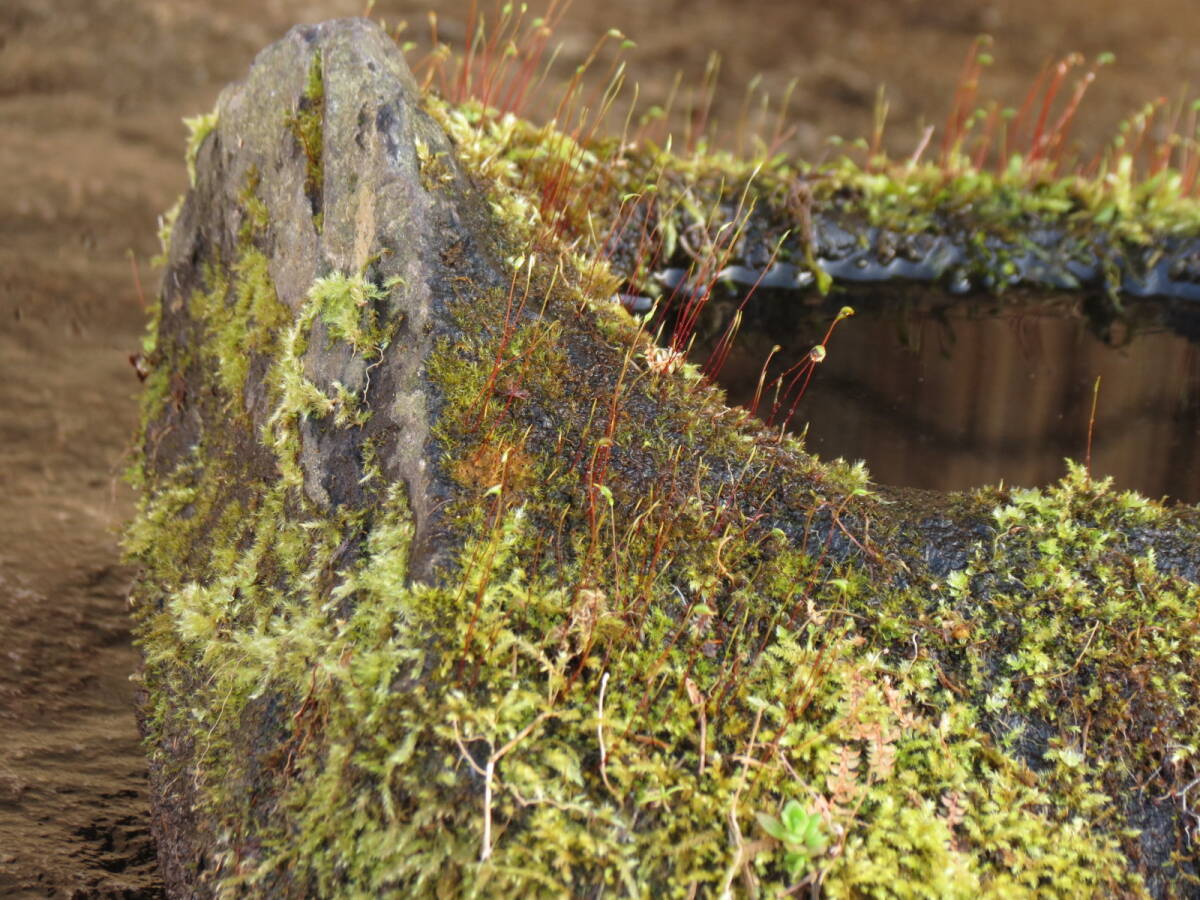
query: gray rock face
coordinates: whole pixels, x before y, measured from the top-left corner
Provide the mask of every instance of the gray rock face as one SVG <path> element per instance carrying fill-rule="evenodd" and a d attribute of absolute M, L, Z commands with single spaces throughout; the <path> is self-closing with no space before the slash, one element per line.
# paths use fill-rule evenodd
<path fill-rule="evenodd" d="M 367 429 L 328 431 L 314 420 L 304 421 L 300 457 L 307 497 L 324 508 L 362 501 L 355 472 L 338 464 L 339 455 L 367 437 L 386 435 L 388 444 L 380 459 L 385 477 L 406 482 L 419 526 L 418 546 L 427 545 L 434 476 L 422 458 L 429 438 L 428 415 L 436 401 L 421 369 L 434 336 L 446 326 L 442 316 L 448 278 L 467 273 L 476 284 L 493 282 L 495 267 L 467 238 L 482 212 L 465 197 L 466 182 L 457 170 L 444 134 L 420 109 L 417 88 L 394 43 L 376 26 L 362 19 L 298 27 L 258 56 L 247 79 L 224 90 L 217 104 L 215 128 L 198 150 L 196 183 L 183 206 L 173 230 L 163 292 L 162 338 L 186 343 L 197 323 L 185 308 L 193 292 L 211 290 L 205 272 L 238 259 L 246 245 L 259 246 L 266 257 L 270 284 L 292 320 L 300 316 L 315 280 L 334 272 L 360 276 L 385 296 L 362 301 L 379 322 L 394 323 L 395 331 L 380 359 L 369 360 L 347 341 L 332 341 L 326 321 L 316 318 L 303 355 L 304 376 L 324 393 L 337 384 L 359 397 L 374 413 Z M 199 434 L 198 410 L 191 406 L 160 422 L 155 433 L 164 432 L 155 460 L 173 463 Z M 261 366 L 252 357 L 243 397 L 252 435 L 268 428 L 272 410 Z M 320 178 L 313 186 L 306 149 L 296 135 L 295 117 L 316 116 Z M 440 165 L 435 194 L 424 187 L 417 145 Z M 265 218 L 254 236 L 247 198 L 252 193 L 263 203 Z M 322 95 L 317 110 L 306 93 L 318 63 Z M 465 244 L 453 272 L 440 261 L 450 244 Z M 263 455 L 256 441 L 245 452 Z M 428 561 L 417 564 L 417 574 L 428 572 Z"/>
<path fill-rule="evenodd" d="M 421 110 L 416 86 L 397 47 L 378 27 L 362 19 L 296 28 L 258 56 L 245 80 L 227 87 L 217 103 L 215 127 L 198 147 L 196 178 L 172 229 L 153 364 L 161 383 L 144 425 L 144 477 L 153 486 L 190 460 L 227 478 L 216 506 L 251 509 L 281 476 L 279 451 L 293 458 L 311 509 L 346 516 L 371 504 L 371 494 L 363 485 L 366 461 L 377 467 L 382 483 L 404 483 L 416 528 L 410 563 L 411 577 L 426 578 L 439 557 L 435 506 L 444 489 L 430 451 L 430 417 L 440 400 L 422 368 L 431 345 L 451 328 L 444 315 L 452 281 L 485 287 L 498 282 L 492 252 L 471 235 L 486 234 L 486 216 L 455 165 L 446 136 Z M 156 834 L 167 883 L 177 897 L 200 893 L 215 825 L 196 815 L 186 770 L 192 739 L 179 733 L 168 741 L 179 765 L 155 760 Z M 277 752 L 278 715 L 266 701 L 244 724 L 248 753 Z M 337 332 L 337 310 L 313 301 L 314 285 L 324 278 L 339 286 L 343 317 L 357 333 Z M 271 357 L 291 353 L 297 403 L 290 409 Z M 189 547 L 180 567 L 203 579 L 203 547 Z M 436 177 L 422 170 L 434 160 Z"/>

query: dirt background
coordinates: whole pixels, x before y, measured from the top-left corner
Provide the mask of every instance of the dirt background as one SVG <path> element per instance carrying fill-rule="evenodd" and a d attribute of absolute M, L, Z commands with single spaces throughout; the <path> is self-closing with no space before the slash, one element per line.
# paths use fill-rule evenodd
<path fill-rule="evenodd" d="M 135 418 L 137 381 L 127 360 L 144 328 L 134 269 L 150 293 L 157 278 L 145 262 L 156 252 L 155 219 L 185 187 L 180 117 L 211 109 L 222 85 L 242 75 L 255 53 L 294 24 L 362 12 L 362 0 L 307 2 L 224 0 L 4 0 L 0 5 L 0 897 L 153 897 L 161 895 L 147 824 L 147 795 L 128 677 L 138 664 L 125 615 L 130 571 L 119 561 L 118 532 L 134 501 L 119 479 Z M 603 31 L 616 25 L 639 45 L 629 56 L 629 70 L 649 102 L 662 102 L 678 69 L 686 89 L 696 86 L 713 49 L 725 57 L 714 115 L 732 144 L 745 84 L 757 73 L 775 94 L 797 77 L 791 118 L 799 151 L 818 155 L 828 134 L 866 135 L 878 84 L 889 85 L 891 146 L 908 153 L 922 122 L 943 119 L 966 48 L 980 31 L 994 35 L 996 63 L 987 75 L 988 92 L 1015 102 L 1046 59 L 1072 51 L 1118 54 L 1093 89 L 1075 134 L 1095 148 L 1120 119 L 1156 95 L 1178 96 L 1188 82 L 1200 88 L 1200 46 L 1194 43 L 1196 14 L 1187 0 L 956 2 L 941 0 L 850 0 L 815 2 L 614 0 L 602 6 L 577 2 L 562 19 L 560 73 L 569 73 Z M 391 24 L 408 17 L 416 40 L 426 35 L 425 5 L 380 1 L 374 13 Z M 452 2 L 438 8 L 442 37 L 460 42 L 466 32 L 467 3 Z"/>

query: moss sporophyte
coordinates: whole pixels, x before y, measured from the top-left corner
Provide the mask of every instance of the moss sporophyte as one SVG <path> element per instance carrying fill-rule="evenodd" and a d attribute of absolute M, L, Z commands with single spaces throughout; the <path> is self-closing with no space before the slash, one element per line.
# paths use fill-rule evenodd
<path fill-rule="evenodd" d="M 517 61 L 543 32 L 511 10 L 496 28 L 514 31 L 513 54 L 472 50 L 456 78 L 442 53 L 425 69 L 424 110 L 452 137 L 453 155 L 440 156 L 429 131 L 413 149 L 423 193 L 452 192 L 462 170 L 485 192 L 507 267 L 499 285 L 461 276 L 422 370 L 437 400 L 429 443 L 441 490 L 435 515 L 444 557 L 419 577 L 423 497 L 390 475 L 395 437 L 376 425 L 406 324 L 385 315 L 406 283 L 383 277 L 377 264 L 318 273 L 295 308 L 281 302 L 270 261 L 279 232 L 261 192 L 270 172 L 247 173 L 225 253 L 199 251 L 193 291 L 151 343 L 136 482 L 144 492 L 125 547 L 143 569 L 132 601 L 145 662 L 143 713 L 156 785 L 184 795 L 205 868 L 197 883 L 226 896 L 785 896 L 807 888 L 830 897 L 1131 896 L 1194 889 L 1194 785 L 1200 711 L 1194 512 L 1119 492 L 1078 465 L 1047 489 L 992 489 L 923 500 L 871 484 L 864 467 L 816 461 L 796 438 L 725 405 L 708 372 L 683 359 L 695 305 L 751 244 L 770 247 L 757 271 L 794 279 L 820 265 L 803 227 L 819 204 L 837 196 L 872 223 L 948 223 L 968 203 L 999 230 L 1038 215 L 1089 241 L 1100 227 L 1123 247 L 1194 216 L 1191 193 L 1122 177 L 1046 179 L 1055 144 L 1042 129 L 1029 157 L 990 174 L 964 155 L 964 122 L 936 166 L 840 163 L 814 181 L 809 167 L 773 157 L 743 160 L 699 148 L 682 155 L 644 139 L 603 140 L 591 120 L 568 133 L 497 108 L 502 97 L 519 106 L 531 76 Z M 313 44 L 308 80 L 277 120 L 301 147 L 313 216 L 330 213 L 322 117 L 337 109 L 331 36 Z M 674 290 L 682 311 L 657 345 L 614 295 L 669 301 Z M 343 437 L 351 478 L 315 487 L 307 447 Z M 793 410 L 829 335 L 781 386 L 773 413 Z M 339 352 L 344 381 L 310 367 L 313 346 Z M 664 289 L 659 262 L 682 253 L 690 271 Z M 574 83 L 556 121 L 573 122 Z"/>

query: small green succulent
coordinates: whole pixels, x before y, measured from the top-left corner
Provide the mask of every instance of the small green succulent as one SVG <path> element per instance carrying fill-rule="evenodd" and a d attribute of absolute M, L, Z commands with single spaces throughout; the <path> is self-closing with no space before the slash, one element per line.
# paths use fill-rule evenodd
<path fill-rule="evenodd" d="M 826 836 L 822 833 L 820 817 L 816 814 L 808 812 L 797 800 L 792 799 L 785 804 L 778 818 L 765 813 L 756 813 L 759 823 L 768 834 L 783 844 L 785 850 L 784 863 L 791 879 L 797 879 L 805 873 L 813 857 L 823 851 L 827 844 Z"/>

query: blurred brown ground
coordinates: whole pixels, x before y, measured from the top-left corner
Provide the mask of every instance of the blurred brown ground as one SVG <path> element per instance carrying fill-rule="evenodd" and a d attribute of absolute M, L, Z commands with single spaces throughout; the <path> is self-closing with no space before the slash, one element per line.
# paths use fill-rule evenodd
<path fill-rule="evenodd" d="M 150 897 L 159 893 L 145 820 L 147 799 L 127 677 L 137 664 L 124 613 L 129 571 L 119 563 L 116 533 L 133 504 L 119 477 L 135 417 L 136 382 L 126 356 L 136 349 L 143 321 L 127 253 L 131 250 L 148 293 L 156 286 L 146 260 L 156 252 L 155 218 L 185 188 L 180 117 L 211 109 L 221 85 L 243 74 L 254 53 L 296 23 L 361 13 L 362 2 L 262 0 L 6 0 L 0 7 L 0 897 Z M 909 153 L 923 122 L 940 122 L 946 113 L 963 56 L 977 33 L 993 34 L 996 63 L 987 73 L 983 93 L 1015 104 L 1044 61 L 1076 50 L 1090 57 L 1109 49 L 1118 57 L 1095 84 L 1073 133 L 1094 150 L 1122 118 L 1154 96 L 1178 97 L 1188 83 L 1200 87 L 1200 55 L 1194 10 L 1186 0 L 1069 3 L 884 0 L 813 2 L 615 0 L 604 4 L 575 3 L 560 24 L 560 79 L 585 57 L 597 34 L 616 26 L 639 45 L 627 59 L 646 103 L 662 103 L 677 70 L 686 90 L 699 84 L 710 51 L 724 56 L 714 115 L 721 141 L 734 146 L 744 86 L 757 72 L 775 97 L 796 77 L 789 124 L 796 128 L 795 149 L 810 156 L 822 153 L 827 135 L 866 135 L 878 84 L 887 84 L 891 113 L 888 142 L 897 153 Z M 374 13 L 391 23 L 408 17 L 416 40 L 426 35 L 424 4 L 380 1 Z M 457 43 L 466 35 L 467 3 L 447 2 L 438 7 L 440 34 Z"/>

